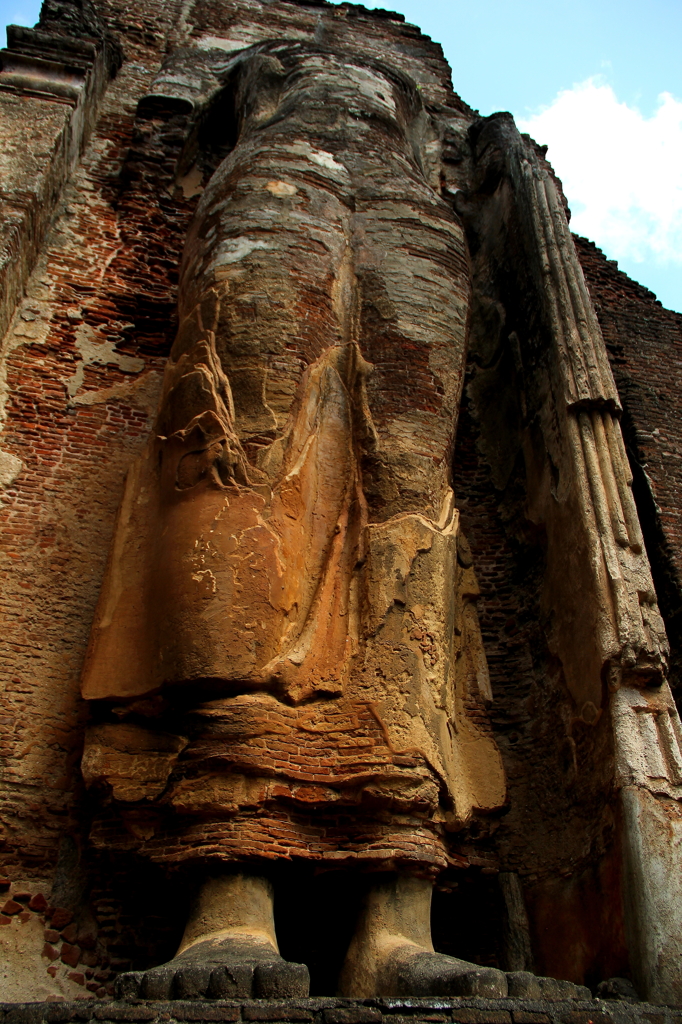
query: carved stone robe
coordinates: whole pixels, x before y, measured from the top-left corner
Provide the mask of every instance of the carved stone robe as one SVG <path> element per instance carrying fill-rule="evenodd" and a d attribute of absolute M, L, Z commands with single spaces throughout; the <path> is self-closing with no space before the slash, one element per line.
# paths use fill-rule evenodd
<path fill-rule="evenodd" d="M 461 827 L 474 811 L 502 806 L 506 789 L 499 753 L 485 726 L 485 706 L 491 696 L 475 608 L 477 584 L 450 486 L 450 468 L 465 357 L 470 284 L 462 226 L 440 195 L 432 155 L 438 141 L 414 84 L 394 70 L 298 43 L 264 44 L 231 58 L 212 108 L 239 117 L 238 142 L 205 187 L 187 240 L 179 290 L 180 329 L 170 357 L 154 437 L 128 476 L 83 678 L 83 695 L 97 704 L 82 765 L 87 783 L 102 785 L 110 805 L 94 829 L 95 841 L 120 843 L 123 833 L 157 861 L 303 857 L 380 866 L 409 865 L 429 872 L 447 864 L 445 829 Z"/>

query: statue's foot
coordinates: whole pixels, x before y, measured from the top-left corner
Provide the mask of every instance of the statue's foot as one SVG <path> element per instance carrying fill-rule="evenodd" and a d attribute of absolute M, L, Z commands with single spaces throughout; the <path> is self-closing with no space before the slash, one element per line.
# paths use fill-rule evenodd
<path fill-rule="evenodd" d="M 305 965 L 286 961 L 276 953 L 269 942 L 246 936 L 231 936 L 220 938 L 208 938 L 193 944 L 167 963 L 143 972 L 129 972 L 118 976 L 115 987 L 115 996 L 119 999 L 141 998 L 158 1000 L 216 998 L 283 998 L 304 997 L 308 995 L 310 982 L 308 969 Z"/>
<path fill-rule="evenodd" d="M 392 994 L 400 996 L 473 996 L 489 998 L 504 998 L 508 991 L 506 974 L 500 970 L 480 966 L 443 954 L 428 951 L 410 944 L 392 949 L 382 968 L 382 990 L 393 989 Z"/>
<path fill-rule="evenodd" d="M 445 996 L 499 998 L 510 997 L 539 999 L 553 1001 L 591 998 L 590 989 L 565 980 L 537 976 L 528 972 L 508 972 L 473 964 L 450 956 L 416 948 L 410 944 L 393 950 L 383 968 L 384 987 L 388 984 L 398 996 Z"/>
<path fill-rule="evenodd" d="M 589 990 L 566 981 L 537 977 L 527 972 L 505 972 L 471 963 L 434 951 L 431 942 L 430 916 L 432 883 L 415 876 L 396 874 L 377 879 L 369 891 L 339 979 L 339 995 L 364 998 L 376 996 L 477 997 L 497 999 L 509 996 L 550 1000 L 590 998 Z"/>

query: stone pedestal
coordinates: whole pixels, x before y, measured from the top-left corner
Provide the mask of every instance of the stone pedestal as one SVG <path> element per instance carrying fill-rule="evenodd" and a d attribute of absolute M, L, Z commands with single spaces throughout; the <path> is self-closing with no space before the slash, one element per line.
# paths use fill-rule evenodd
<path fill-rule="evenodd" d="M 137 1000 L 126 1001 L 82 1000 L 71 1002 L 0 1004 L 0 1023 L 7 1024 L 67 1024 L 78 1022 L 124 1022 L 131 1024 L 146 1022 L 223 1022 L 231 1024 L 290 1024 L 409 1024 L 534 1024 L 682 1024 L 682 1009 L 651 1004 L 596 1000 L 542 1001 L 506 998 L 502 1000 L 404 997 L 359 1000 L 335 998 L 312 998 L 296 1000 L 145 1001 Z"/>

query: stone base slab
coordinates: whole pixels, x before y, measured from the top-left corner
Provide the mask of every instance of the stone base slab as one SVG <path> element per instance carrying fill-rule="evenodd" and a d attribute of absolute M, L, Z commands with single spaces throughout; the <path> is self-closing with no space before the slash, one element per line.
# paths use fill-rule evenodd
<path fill-rule="evenodd" d="M 543 1001 L 518 999 L 444 998 L 424 998 L 403 997 L 366 999 L 316 998 L 284 1000 L 149 1001 L 139 1000 L 113 1001 L 83 999 L 71 1002 L 0 1003 L 0 1024 L 117 1024 L 173 1024 L 177 1022 L 224 1022 L 228 1024 L 377 1024 L 517 1024 L 682 1024 L 682 1007 L 600 1000 Z"/>

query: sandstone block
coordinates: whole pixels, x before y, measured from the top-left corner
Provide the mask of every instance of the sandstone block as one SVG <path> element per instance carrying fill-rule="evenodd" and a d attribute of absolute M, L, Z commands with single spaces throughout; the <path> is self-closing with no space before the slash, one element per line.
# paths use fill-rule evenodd
<path fill-rule="evenodd" d="M 311 1021 L 315 1018 L 312 1010 L 306 1009 L 299 1004 L 288 1004 L 284 999 L 281 1003 L 273 1004 L 259 1004 L 245 1005 L 242 1012 L 244 1021 L 265 1022 L 290 1021 L 294 1022 L 305 1021 Z"/>
<path fill-rule="evenodd" d="M 562 1024 L 613 1024 L 613 1017 L 606 1012 L 582 1010 L 574 1010 L 561 1015 Z"/>
<path fill-rule="evenodd" d="M 323 1016 L 325 1024 L 374 1024 L 382 1019 L 381 1012 L 377 1009 L 371 1007 L 361 1006 L 355 1006 L 351 1007 L 343 1007 L 323 1010 Z"/>
<path fill-rule="evenodd" d="M 472 1009 L 453 1009 L 453 1020 L 458 1024 L 511 1024 L 511 1014 L 507 1011 L 497 1010 L 499 1011 Z"/>
<path fill-rule="evenodd" d="M 239 1020 L 239 1006 L 221 1006 L 204 1002 L 199 1004 L 190 1002 L 174 1001 L 172 1005 L 172 1015 L 176 1020 L 193 1021 L 206 1021 L 231 1022 Z"/>
<path fill-rule="evenodd" d="M 92 1015 L 95 1020 L 122 1022 L 140 1022 L 153 1020 L 157 1015 L 157 1010 L 147 1005 L 122 1001 L 94 1007 Z M 175 1007 L 173 1007 L 175 1017 Z"/>

